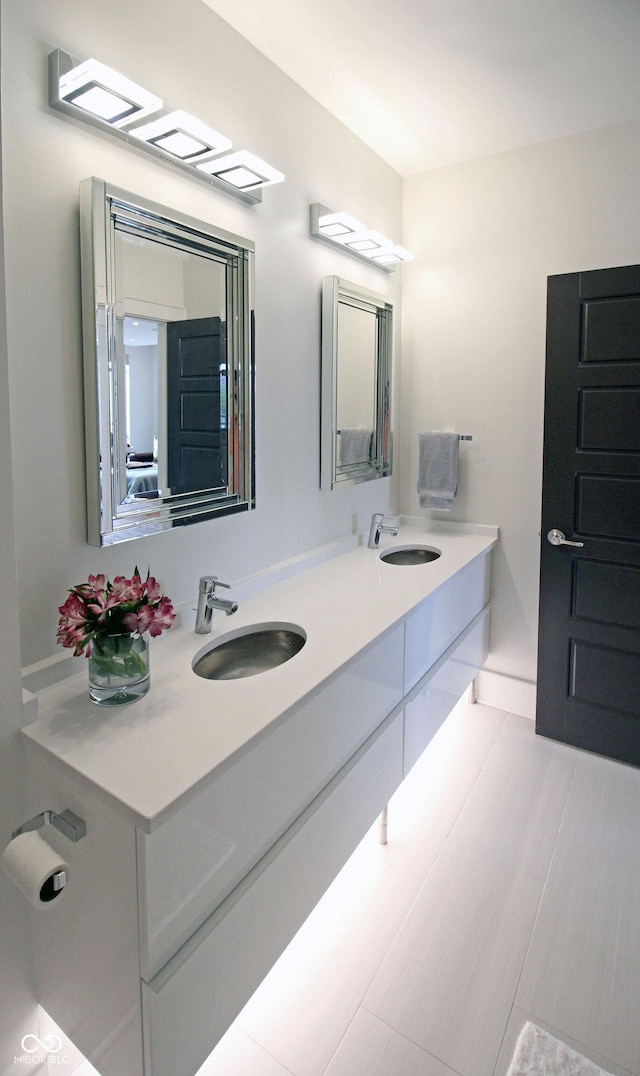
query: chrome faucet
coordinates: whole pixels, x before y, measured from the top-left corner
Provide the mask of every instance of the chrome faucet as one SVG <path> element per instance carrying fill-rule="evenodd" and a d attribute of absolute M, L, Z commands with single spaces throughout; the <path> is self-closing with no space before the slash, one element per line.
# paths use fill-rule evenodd
<path fill-rule="evenodd" d="M 368 542 L 368 548 L 378 548 L 379 540 L 381 532 L 398 535 L 398 526 L 396 521 L 391 517 L 384 517 L 383 513 L 374 513 L 372 516 Z"/>
<path fill-rule="evenodd" d="M 205 576 L 200 578 L 197 609 L 196 614 L 195 633 L 204 634 L 211 632 L 213 608 L 223 610 L 228 617 L 238 610 L 238 602 L 218 597 L 216 593 L 216 587 L 222 587 L 230 590 L 230 585 L 219 581 L 216 576 Z"/>

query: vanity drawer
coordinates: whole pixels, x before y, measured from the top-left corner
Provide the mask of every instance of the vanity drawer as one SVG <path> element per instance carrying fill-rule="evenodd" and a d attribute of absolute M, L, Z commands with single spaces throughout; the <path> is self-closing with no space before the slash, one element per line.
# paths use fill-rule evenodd
<path fill-rule="evenodd" d="M 153 834 L 137 833 L 137 845 L 141 935 L 141 966 L 143 979 L 149 980 L 205 920 L 293 822 L 402 699 L 403 628 L 400 624 L 357 658 L 316 693 L 294 709 L 290 715 Z"/>
<path fill-rule="evenodd" d="M 473 561 L 457 573 L 438 590 L 427 598 L 406 620 L 404 694 L 408 692 L 433 665 L 486 604 L 489 599 L 490 575 L 490 554 Z"/>
<path fill-rule="evenodd" d="M 400 783 L 402 763 L 402 713 L 387 720 L 225 902 L 151 983 L 142 985 L 146 1059 L 145 1076 L 191 1076 L 201 1064 L 280 955 Z"/>
<path fill-rule="evenodd" d="M 416 688 L 404 709 L 404 755 L 403 778 L 409 772 L 453 708 L 462 696 L 486 659 L 488 650 L 490 610 L 487 606 L 443 657 L 436 664 L 434 668 Z"/>

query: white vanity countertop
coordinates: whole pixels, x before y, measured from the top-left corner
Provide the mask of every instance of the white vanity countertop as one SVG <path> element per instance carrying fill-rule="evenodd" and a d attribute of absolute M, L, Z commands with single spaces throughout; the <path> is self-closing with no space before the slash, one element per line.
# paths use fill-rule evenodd
<path fill-rule="evenodd" d="M 498 528 L 485 527 L 456 529 L 453 523 L 438 529 L 403 525 L 396 537 L 382 534 L 378 551 L 359 546 L 239 601 L 239 611 L 230 618 L 214 611 L 212 635 L 195 635 L 192 626 L 175 629 L 151 641 L 151 686 L 147 695 L 129 706 L 102 708 L 90 702 L 86 670 L 39 693 L 39 718 L 21 730 L 25 736 L 112 800 L 137 825 L 149 833 L 203 785 L 216 769 L 225 766 L 283 715 L 400 620 L 475 558 L 485 555 L 497 542 Z M 276 621 L 299 625 L 307 635 L 306 645 L 290 662 L 253 677 L 228 681 L 208 681 L 191 672 L 193 657 L 215 640 L 246 626 Z M 416 567 L 385 564 L 378 555 L 387 548 L 418 543 L 442 550 L 439 559 Z"/>

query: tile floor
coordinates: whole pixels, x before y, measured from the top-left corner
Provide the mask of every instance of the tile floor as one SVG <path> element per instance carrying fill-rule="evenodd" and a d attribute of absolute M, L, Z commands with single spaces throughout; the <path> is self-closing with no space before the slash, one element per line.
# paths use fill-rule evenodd
<path fill-rule="evenodd" d="M 390 804 L 388 845 L 378 845 L 375 830 L 370 833 L 199 1073 L 203 1076 L 505 1076 L 521 1026 L 528 1018 L 617 1076 L 640 1076 L 640 771 L 535 736 L 532 721 L 464 701 L 458 705 Z"/>

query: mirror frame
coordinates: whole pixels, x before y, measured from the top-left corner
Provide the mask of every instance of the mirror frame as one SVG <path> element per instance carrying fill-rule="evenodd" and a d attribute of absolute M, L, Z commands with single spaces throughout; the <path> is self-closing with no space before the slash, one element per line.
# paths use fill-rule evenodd
<path fill-rule="evenodd" d="M 254 243 L 92 177 L 80 183 L 81 253 L 88 543 L 105 546 L 255 507 L 254 426 Z M 117 291 L 115 245 L 117 231 L 124 231 L 225 265 L 228 384 L 235 386 L 228 396 L 227 440 L 228 476 L 226 487 L 157 497 L 148 501 L 122 502 L 121 491 L 126 488 L 125 455 L 112 451 L 112 444 L 119 444 L 117 367 L 118 361 L 116 305 Z"/>
<path fill-rule="evenodd" d="M 393 363 L 393 302 L 384 296 L 335 276 L 323 278 L 322 299 L 321 369 L 321 450 L 320 485 L 322 490 L 332 490 L 392 475 L 392 440 L 391 417 Z M 375 372 L 375 417 L 370 460 L 340 470 L 338 461 L 337 422 L 339 349 L 338 320 L 340 303 L 371 312 L 376 317 Z"/>

